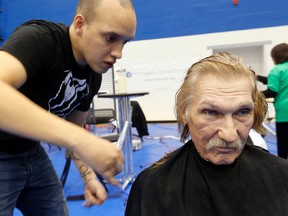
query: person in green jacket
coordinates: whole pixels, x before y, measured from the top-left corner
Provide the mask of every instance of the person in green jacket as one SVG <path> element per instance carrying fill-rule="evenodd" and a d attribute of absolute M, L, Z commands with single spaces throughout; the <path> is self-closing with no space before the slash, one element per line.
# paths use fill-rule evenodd
<path fill-rule="evenodd" d="M 282 43 L 275 46 L 271 51 L 271 56 L 276 66 L 272 68 L 268 75 L 267 90 L 263 91 L 264 95 L 268 98 L 274 98 L 274 104 L 276 116 L 276 124 L 277 144 L 278 156 L 287 159 L 288 153 L 288 139 L 287 135 L 288 129 L 288 43 Z"/>

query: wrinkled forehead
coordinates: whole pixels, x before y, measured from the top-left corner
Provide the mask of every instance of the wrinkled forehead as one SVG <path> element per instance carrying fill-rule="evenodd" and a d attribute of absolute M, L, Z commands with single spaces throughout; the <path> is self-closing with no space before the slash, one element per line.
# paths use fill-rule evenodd
<path fill-rule="evenodd" d="M 203 73 L 199 73 L 195 80 L 194 81 L 194 85 L 198 88 L 200 87 L 198 86 L 209 85 L 216 87 L 214 88 L 219 88 L 223 89 L 235 86 L 236 85 L 240 86 L 240 87 L 245 85 L 245 86 L 250 88 L 251 94 L 255 88 L 255 80 L 253 79 L 253 75 L 248 73 L 236 73 L 238 72 L 230 73 L 217 73 L 213 71 L 208 71 Z"/>
<path fill-rule="evenodd" d="M 224 82 L 215 82 L 215 80 L 210 80 L 202 83 L 203 85 L 200 84 L 196 97 L 194 97 L 190 104 L 190 111 L 195 114 L 204 110 L 212 110 L 223 113 L 234 113 L 240 110 L 245 109 L 254 110 L 254 105 L 251 88 L 248 81 L 243 85 L 239 82 L 234 82 L 230 85 Z"/>
<path fill-rule="evenodd" d="M 194 92 L 198 102 L 204 98 L 209 98 L 209 100 L 213 100 L 218 101 L 221 103 L 227 103 L 232 102 L 236 100 L 239 101 L 243 100 L 244 101 L 253 101 L 253 94 L 254 88 L 253 83 L 249 77 L 243 76 L 236 76 L 226 77 L 216 76 L 213 74 L 207 74 L 206 76 L 202 76 L 198 79 L 196 87 L 196 91 L 192 91 Z"/>

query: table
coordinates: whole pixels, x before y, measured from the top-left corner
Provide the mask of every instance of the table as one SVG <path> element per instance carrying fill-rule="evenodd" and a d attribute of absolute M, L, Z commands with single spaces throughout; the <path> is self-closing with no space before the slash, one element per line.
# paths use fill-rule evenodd
<path fill-rule="evenodd" d="M 132 152 L 133 154 L 132 137 L 132 132 L 131 109 L 130 98 L 134 97 L 143 96 L 149 94 L 148 92 L 129 92 L 125 93 L 105 94 L 101 94 L 97 96 L 100 98 L 110 98 L 117 99 L 118 103 L 118 114 L 119 128 L 121 132 L 123 128 L 126 121 L 128 121 L 128 128 L 126 136 L 123 145 L 122 150 L 124 158 L 123 177 L 122 182 L 123 180 L 122 190 L 125 190 L 129 183 L 133 182 L 135 175 L 134 177 L 133 164 L 133 157 Z"/>
<path fill-rule="evenodd" d="M 265 129 L 274 135 L 276 135 L 276 133 L 275 128 L 271 128 L 271 126 L 268 126 L 267 121 L 270 124 L 274 119 L 275 121 L 275 113 L 274 102 L 274 98 L 266 98 L 266 101 L 268 105 L 268 110 L 267 114 L 266 119 L 262 124 Z M 271 115 L 272 112 L 272 117 Z"/>

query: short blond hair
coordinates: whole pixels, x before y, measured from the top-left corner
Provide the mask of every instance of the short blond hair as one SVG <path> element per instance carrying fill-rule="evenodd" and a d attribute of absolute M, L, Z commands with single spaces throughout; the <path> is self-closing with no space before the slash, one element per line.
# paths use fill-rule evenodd
<path fill-rule="evenodd" d="M 76 10 L 76 14 L 82 14 L 84 17 L 87 23 L 89 23 L 94 19 L 95 15 L 95 8 L 100 6 L 103 1 L 104 0 L 79 0 Z M 134 11 L 134 8 L 131 0 L 116 0 L 114 1 L 118 1 L 121 6 L 127 8 L 125 7 L 129 7 L 133 9 Z M 109 13 L 109 12 L 110 11 L 106 12 Z"/>

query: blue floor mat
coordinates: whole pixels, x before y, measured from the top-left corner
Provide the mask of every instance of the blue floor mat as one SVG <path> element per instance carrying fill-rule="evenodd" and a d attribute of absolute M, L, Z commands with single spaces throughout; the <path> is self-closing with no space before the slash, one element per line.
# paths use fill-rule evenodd
<path fill-rule="evenodd" d="M 162 124 L 148 124 L 148 127 L 150 135 L 143 137 L 142 149 L 133 152 L 134 169 L 135 177 L 144 169 L 148 167 L 153 163 L 158 160 L 166 154 L 174 150 L 182 145 L 179 140 L 179 136 L 176 123 Z M 125 206 L 127 195 L 130 192 L 131 184 L 126 188 L 125 193 L 121 193 L 119 189 L 115 187 L 109 186 L 110 195 L 103 205 L 99 206 L 95 206 L 91 208 L 82 207 L 83 200 L 75 201 L 68 201 L 68 206 L 71 216 L 124 216 Z M 67 196 L 83 194 L 83 182 L 73 162 L 71 165 L 64 189 L 64 194 Z M 44 146 L 50 157 L 55 167 L 57 173 L 61 176 L 65 162 L 65 149 L 60 150 L 54 146 L 49 147 L 46 143 Z M 269 133 L 264 137 L 270 153 L 277 155 L 276 135 Z M 107 127 L 100 127 L 96 129 L 98 133 L 103 133 L 107 131 Z M 22 216 L 22 214 L 16 209 L 13 216 Z M 132 128 L 132 134 L 137 134 L 136 128 Z M 116 177 L 121 178 L 121 174 Z"/>

